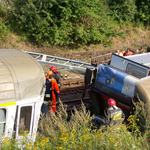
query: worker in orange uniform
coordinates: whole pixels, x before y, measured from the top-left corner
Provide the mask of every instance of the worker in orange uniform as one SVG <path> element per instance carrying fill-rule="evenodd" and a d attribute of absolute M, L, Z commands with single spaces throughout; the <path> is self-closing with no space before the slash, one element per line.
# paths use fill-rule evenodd
<path fill-rule="evenodd" d="M 124 56 L 125 50 L 122 50 L 121 53 L 120 51 L 118 55 L 120 56 Z"/>
<path fill-rule="evenodd" d="M 49 77 L 49 81 L 52 83 L 51 86 L 50 91 L 50 95 L 51 95 L 49 103 L 52 101 L 52 106 L 50 106 L 50 109 L 49 111 L 50 113 L 52 108 L 53 112 L 56 112 L 57 108 L 56 110 L 56 97 L 59 97 L 57 95 L 61 94 L 60 93 L 58 85 L 55 79 L 55 75 L 53 74 L 52 73 Z"/>
<path fill-rule="evenodd" d="M 110 122 L 112 119 L 115 124 L 123 121 L 125 117 L 123 111 L 121 110 L 122 109 L 116 106 L 116 101 L 114 99 L 110 98 L 108 101 L 108 118 Z"/>
<path fill-rule="evenodd" d="M 134 54 L 129 50 L 131 49 L 128 48 L 125 54 L 125 56 L 129 56 Z"/>
<path fill-rule="evenodd" d="M 49 103 L 51 99 L 51 94 L 50 96 L 51 92 L 50 94 L 50 89 L 52 85 L 52 84 L 49 80 L 49 76 L 48 75 L 52 74 L 52 71 L 48 71 L 46 77 L 45 76 L 46 80 L 45 85 L 46 89 L 43 103 L 41 109 L 41 110 L 45 118 L 46 116 L 49 111 Z"/>
<path fill-rule="evenodd" d="M 49 71 L 52 71 L 55 76 L 56 81 L 60 89 L 61 86 L 60 81 L 61 83 L 60 76 L 60 72 L 56 70 L 56 67 L 55 66 L 51 66 L 49 69 L 51 70 Z"/>
<path fill-rule="evenodd" d="M 45 79 L 48 79 L 49 78 L 49 74 L 50 76 L 53 72 L 52 71 L 48 71 L 46 76 Z"/>

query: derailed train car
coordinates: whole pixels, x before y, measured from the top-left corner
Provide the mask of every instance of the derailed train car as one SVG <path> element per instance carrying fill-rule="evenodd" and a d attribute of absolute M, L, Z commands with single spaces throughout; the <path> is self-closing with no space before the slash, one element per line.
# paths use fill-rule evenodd
<path fill-rule="evenodd" d="M 150 102 L 150 66 L 149 59 L 150 53 L 144 53 L 146 54 L 141 54 L 124 57 L 123 57 L 113 54 L 111 61 L 109 65 L 102 64 L 98 65 L 96 70 L 89 70 L 88 68 L 85 74 L 85 84 L 89 84 L 89 83 L 93 82 L 93 85 L 90 91 L 90 95 L 92 102 L 92 113 L 99 116 L 105 116 L 105 110 L 106 112 L 108 107 L 107 102 L 109 98 L 112 98 L 116 100 L 117 106 L 121 108 L 123 110 L 126 119 L 128 118 L 133 105 L 132 100 L 134 96 L 134 99 L 138 100 L 138 96 L 142 102 L 149 104 Z"/>
<path fill-rule="evenodd" d="M 0 136 L 7 137 L 13 137 L 20 138 L 21 136 L 22 131 L 28 131 L 28 135 L 36 135 L 37 128 L 38 126 L 38 122 L 40 115 L 41 107 L 43 100 L 44 94 L 44 90 L 45 78 L 43 70 L 40 64 L 30 56 L 19 50 L 11 49 L 0 49 Z"/>

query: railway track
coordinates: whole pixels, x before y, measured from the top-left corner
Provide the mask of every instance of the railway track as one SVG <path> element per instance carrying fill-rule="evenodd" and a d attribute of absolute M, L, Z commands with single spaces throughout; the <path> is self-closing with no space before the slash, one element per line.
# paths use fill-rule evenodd
<path fill-rule="evenodd" d="M 83 79 L 79 79 L 81 78 L 77 79 L 63 80 L 61 82 L 61 86 L 67 86 L 80 84 L 84 84 L 84 79 L 82 78 Z"/>
<path fill-rule="evenodd" d="M 107 54 L 108 53 L 112 53 L 116 51 L 117 50 L 103 50 L 99 51 L 87 52 L 74 53 L 62 54 L 57 54 L 57 56 L 65 58 L 74 59 L 89 58 L 95 57 L 101 55 Z"/>
<path fill-rule="evenodd" d="M 66 105 L 67 105 L 67 111 L 70 111 L 74 109 L 75 106 L 78 110 L 81 106 L 81 103 L 83 102 L 87 109 L 89 109 L 91 106 L 91 102 L 90 97 L 88 91 L 90 89 L 87 90 L 85 94 L 85 99 L 84 97 L 82 101 L 82 98 L 82 97 L 84 90 L 85 86 L 84 83 L 84 79 L 74 79 L 70 80 L 63 80 L 61 83 L 60 93 L 59 97 L 62 103 Z"/>
<path fill-rule="evenodd" d="M 90 97 L 85 97 L 85 98 L 81 100 L 82 99 L 76 99 L 70 100 L 62 101 L 63 104 L 67 106 L 67 110 L 68 112 L 74 110 L 74 108 L 79 109 L 81 108 L 82 102 L 86 108 L 89 109 L 91 108 L 91 103 L 92 105 Z M 58 106 L 60 103 L 61 102 L 58 102 Z"/>

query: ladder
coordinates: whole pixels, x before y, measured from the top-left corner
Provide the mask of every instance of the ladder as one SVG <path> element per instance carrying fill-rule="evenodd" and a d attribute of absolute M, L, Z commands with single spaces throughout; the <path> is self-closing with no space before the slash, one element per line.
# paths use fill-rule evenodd
<path fill-rule="evenodd" d="M 86 71 L 86 68 L 93 69 L 95 69 L 95 66 L 94 66 L 89 63 L 82 62 L 69 59 L 59 57 L 55 56 L 49 55 L 38 53 L 37 53 L 26 51 L 21 50 L 24 52 L 30 55 L 40 63 L 43 64 L 57 66 L 66 68 L 74 70 L 76 70 L 84 72 Z"/>

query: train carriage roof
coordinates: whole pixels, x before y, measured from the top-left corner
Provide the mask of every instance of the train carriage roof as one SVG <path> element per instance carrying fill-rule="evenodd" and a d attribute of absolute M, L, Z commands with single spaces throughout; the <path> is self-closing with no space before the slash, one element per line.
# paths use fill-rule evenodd
<path fill-rule="evenodd" d="M 150 53 L 142 53 L 144 54 L 139 54 L 127 56 L 124 57 L 135 62 L 139 63 L 148 67 L 150 67 Z"/>
<path fill-rule="evenodd" d="M 0 49 L 0 102 L 10 101 L 14 100 L 18 101 L 19 100 L 23 100 L 36 97 L 40 95 L 41 93 L 41 91 L 45 82 L 45 79 L 43 70 L 40 64 L 30 56 L 19 50 L 13 49 Z"/>

